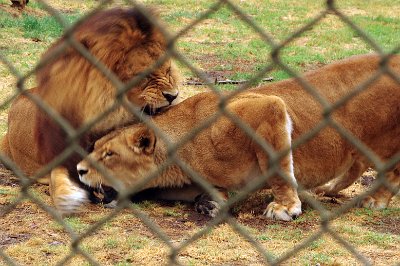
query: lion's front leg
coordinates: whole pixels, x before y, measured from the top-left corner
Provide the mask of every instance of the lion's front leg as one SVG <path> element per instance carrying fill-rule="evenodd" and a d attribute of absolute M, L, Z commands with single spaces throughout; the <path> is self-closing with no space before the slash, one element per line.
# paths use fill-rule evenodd
<path fill-rule="evenodd" d="M 54 205 L 61 215 L 67 215 L 79 212 L 80 208 L 84 203 L 88 202 L 88 196 L 86 191 L 70 180 L 69 171 L 64 167 L 61 166 L 56 168 L 51 171 L 50 180 L 50 195 Z"/>
<path fill-rule="evenodd" d="M 269 204 L 263 214 L 268 218 L 277 220 L 290 221 L 298 217 L 302 213 L 301 208 L 301 202 L 298 195 L 297 190 L 297 184 L 296 180 L 294 176 L 293 167 L 293 161 L 291 151 L 285 156 L 281 159 L 280 163 L 280 167 L 282 171 L 286 174 L 286 177 L 282 177 L 278 175 L 272 177 L 267 181 L 272 190 L 274 198 L 274 201 Z"/>
<path fill-rule="evenodd" d="M 278 180 L 282 178 L 274 178 L 274 181 L 270 182 L 273 192 L 274 197 L 274 201 L 269 204 L 263 214 L 268 218 L 286 221 L 290 221 L 298 217 L 302 213 L 301 208 L 301 202 L 298 196 L 296 188 L 290 184 L 283 180 Z"/>

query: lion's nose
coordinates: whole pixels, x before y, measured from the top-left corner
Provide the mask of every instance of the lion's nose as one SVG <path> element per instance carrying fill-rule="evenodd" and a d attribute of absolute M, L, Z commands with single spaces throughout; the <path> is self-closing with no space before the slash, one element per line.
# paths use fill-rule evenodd
<path fill-rule="evenodd" d="M 171 103 L 177 98 L 178 94 L 178 92 L 173 92 L 175 93 L 169 92 L 164 92 L 162 93 L 165 98 L 169 103 L 169 104 L 173 104 Z"/>

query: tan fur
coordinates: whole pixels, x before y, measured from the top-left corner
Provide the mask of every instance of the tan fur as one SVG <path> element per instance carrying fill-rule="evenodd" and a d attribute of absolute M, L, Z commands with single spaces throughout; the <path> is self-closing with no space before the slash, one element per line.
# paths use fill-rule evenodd
<path fill-rule="evenodd" d="M 166 45 L 164 37 L 143 15 L 132 9 L 112 9 L 106 11 L 102 11 L 91 17 L 74 31 L 74 37 L 123 82 L 127 82 L 150 66 L 165 53 Z M 68 46 L 66 50 L 48 62 L 36 72 L 38 87 L 25 92 L 41 97 L 46 103 L 68 121 L 72 127 L 78 128 L 97 117 L 115 103 L 116 89 L 106 77 L 72 47 Z M 2 142 L 2 151 L 7 155 L 28 175 L 33 175 L 58 155 L 68 146 L 66 134 L 51 117 L 42 111 L 26 95 L 20 95 L 14 102 L 9 111 L 8 130 Z M 171 104 L 169 96 L 176 97 L 178 92 L 176 88 L 177 76 L 173 64 L 168 60 L 137 85 L 126 92 L 124 97 L 138 107 L 157 111 Z M 61 203 L 68 195 L 76 193 L 76 188 L 67 189 L 71 183 L 68 175 L 76 176 L 76 164 L 81 158 L 73 154 L 63 164 L 64 169 L 57 168 L 51 173 L 52 183 L 57 185 L 51 188 L 54 203 L 63 213 L 72 212 L 66 206 L 68 202 Z M 122 125 L 139 121 L 126 108 L 119 106 L 111 113 L 93 126 L 78 142 L 85 150 L 97 138 Z M 64 37 L 51 47 L 42 58 L 43 62 L 54 56 L 54 52 L 66 42 Z M 39 181 L 49 184 L 49 175 Z"/>
<path fill-rule="evenodd" d="M 323 118 L 321 105 L 300 86 L 296 80 L 290 79 L 254 89 L 236 96 L 228 102 L 227 109 L 238 116 L 277 151 L 283 150 L 291 145 L 287 111 L 292 121 L 293 131 L 292 135 L 293 141 L 314 128 Z M 213 185 L 228 189 L 238 189 L 268 168 L 268 156 L 242 130 L 226 117 L 221 117 L 209 127 L 202 131 L 179 149 L 178 154 L 180 158 Z M 371 149 L 385 162 L 400 151 L 400 85 L 385 74 L 366 89 L 333 112 L 332 119 L 344 127 Z M 136 125 L 111 134 L 98 141 L 88 159 L 78 164 L 82 181 L 91 186 L 102 184 L 113 185 L 93 168 L 89 162 L 93 160 L 100 163 L 126 187 L 131 187 L 157 168 L 167 157 L 165 145 L 160 137 L 156 138 L 153 133 L 143 125 Z M 280 167 L 288 177 L 294 177 L 304 188 L 315 188 L 337 178 L 348 181 L 340 189 L 351 184 L 371 163 L 351 144 L 347 141 L 333 127 L 326 127 L 312 138 L 293 150 L 294 168 L 294 176 L 291 172 L 290 153 L 280 161 Z M 320 94 L 332 104 L 352 91 L 355 86 L 368 79 L 379 67 L 379 57 L 375 55 L 364 55 L 349 58 L 305 74 L 304 78 L 317 89 Z M 164 131 L 173 142 L 177 141 L 205 120 L 217 112 L 219 99 L 212 93 L 204 93 L 192 97 L 154 118 L 155 124 Z M 300 213 L 298 199 L 294 185 L 276 176 L 268 181 L 273 190 L 275 201 L 268 206 L 266 213 L 268 217 L 285 220 Z M 177 165 L 169 168 L 145 187 L 172 187 L 190 183 L 190 179 Z M 393 193 L 384 187 L 360 203 L 366 207 L 382 208 L 387 206 Z M 400 183 L 399 164 L 388 175 L 388 181 L 397 191 Z M 393 56 L 389 65 L 391 70 L 400 75 L 400 56 Z"/>

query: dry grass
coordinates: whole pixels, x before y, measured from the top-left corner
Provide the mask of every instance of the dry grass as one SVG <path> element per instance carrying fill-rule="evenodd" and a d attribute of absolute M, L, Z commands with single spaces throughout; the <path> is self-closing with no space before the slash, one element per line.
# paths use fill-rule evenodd
<path fill-rule="evenodd" d="M 269 61 L 268 57 L 271 47 L 261 41 L 258 35 L 224 8 L 190 31 L 179 40 L 177 47 L 196 66 L 204 70 L 212 77 L 241 79 L 250 77 Z M 19 264 L 36 265 L 56 264 L 70 253 L 71 235 L 48 214 L 27 198 L 12 211 L 0 218 L 0 249 Z M 78 245 L 100 263 L 106 265 L 159 265 L 168 263 L 169 250 L 130 210 L 124 210 Z M 396 195 L 389 209 L 380 211 L 353 208 L 330 223 L 330 228 L 354 247 L 373 264 L 379 265 L 400 263 L 400 197 Z M 247 200 L 233 209 L 234 216 L 241 226 L 273 256 L 278 256 L 291 250 L 321 229 L 319 213 L 306 205 L 302 217 L 291 223 L 277 222 L 264 219 L 261 214 L 270 197 L 267 190 L 253 195 Z M 371 48 L 336 17 L 330 15 L 317 26 L 294 41 L 282 51 L 282 59 L 293 68 L 300 71 L 308 70 L 349 55 L 370 52 Z M 57 36 L 58 28 L 49 22 L 44 32 L 27 31 L 31 18 L 45 19 L 49 16 L 33 0 L 22 15 L 8 8 L 8 1 L 0 0 L 0 16 L 10 13 L 17 17 L 5 20 L 0 32 L 0 52 L 22 73 L 26 73 L 33 68 L 42 53 Z M 224 222 L 179 253 L 178 258 L 184 265 L 263 265 L 262 256 L 241 236 Z M 289 6 L 286 1 L 234 1 L 277 40 L 283 40 L 324 8 L 322 2 L 312 0 L 293 2 Z M 400 0 L 367 1 L 338 1 L 340 9 L 378 41 L 386 51 L 400 44 L 400 19 Z M 177 244 L 187 239 L 207 225 L 209 219 L 194 212 L 193 206 L 180 203 L 146 202 L 133 205 L 143 211 Z M 325 234 L 321 237 L 283 263 L 287 265 L 356 265 L 361 264 L 349 251 L 330 235 Z M 211 5 L 213 1 L 197 1 L 155 0 L 145 2 L 156 6 L 172 31 L 178 31 Z M 83 213 L 63 220 L 77 233 L 82 233 L 113 211 L 98 205 L 86 205 Z M 13 174 L 0 167 L 0 207 L 6 206 L 20 195 L 20 188 Z M 65 1 L 55 0 L 50 3 L 72 21 L 97 5 L 97 1 Z M 0 63 L 0 105 L 15 94 L 15 78 L 4 65 Z M 352 197 L 369 187 L 356 183 L 344 192 L 336 201 L 329 198 L 318 198 L 326 209 L 335 210 Z M 33 185 L 31 192 L 47 205 L 51 206 L 47 187 Z M 7 104 L 0 109 L 0 137 L 6 132 Z M 181 91 L 184 98 L 209 88 L 203 87 L 182 86 Z M 277 68 L 270 73 L 276 80 L 286 78 L 288 74 Z M 76 256 L 67 264 L 84 265 L 89 264 L 82 256 Z M 179 64 L 185 79 L 196 78 L 187 68 Z M 27 82 L 27 87 L 35 86 L 32 78 Z M 234 85 L 222 88 L 234 89 Z M 123 0 L 113 5 L 122 5 Z"/>

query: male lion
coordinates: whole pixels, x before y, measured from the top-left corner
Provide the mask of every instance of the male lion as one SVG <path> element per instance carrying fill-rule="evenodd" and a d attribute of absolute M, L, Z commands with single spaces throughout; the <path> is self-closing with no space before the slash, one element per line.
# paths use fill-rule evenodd
<path fill-rule="evenodd" d="M 328 187 L 330 193 L 341 189 L 352 183 L 372 163 L 333 128 L 326 127 L 313 137 L 282 158 L 279 163 L 281 169 L 293 182 L 286 182 L 278 176 L 274 176 L 267 181 L 274 194 L 274 202 L 270 203 L 265 212 L 268 217 L 283 220 L 290 220 L 301 213 L 301 205 L 295 187 L 296 180 L 306 188 L 315 188 L 337 178 L 336 186 Z M 291 137 L 295 140 L 312 129 L 324 118 L 321 105 L 299 85 L 295 78 L 253 89 L 235 96 L 227 102 L 226 108 L 237 116 L 278 152 L 291 147 Z M 178 149 L 178 157 L 212 184 L 223 189 L 236 189 L 265 172 L 268 167 L 268 157 L 258 144 L 231 120 L 223 116 Z M 388 76 L 382 75 L 365 90 L 347 101 L 333 112 L 331 118 L 349 131 L 379 156 L 382 161 L 386 161 L 400 151 L 400 85 Z M 157 168 L 168 156 L 165 143 L 143 124 L 138 124 L 109 134 L 96 142 L 93 152 L 77 166 L 81 181 L 90 186 L 95 187 L 102 184 L 111 185 L 89 162 L 93 161 L 98 162 L 127 187 L 131 187 Z M 378 55 L 364 55 L 349 58 L 305 74 L 304 78 L 331 104 L 352 92 L 355 86 L 366 80 L 378 70 L 381 63 Z M 203 93 L 188 99 L 154 118 L 153 122 L 164 131 L 171 141 L 177 142 L 198 124 L 210 117 L 218 110 L 219 98 L 213 93 Z M 400 162 L 388 172 L 387 181 L 393 186 L 393 190 L 382 187 L 361 202 L 362 207 L 383 208 L 387 206 L 395 190 L 399 190 L 400 178 Z M 192 183 L 190 179 L 177 165 L 168 168 L 144 187 L 177 187 Z M 395 73 L 400 74 L 400 55 L 391 57 L 388 67 Z"/>
<path fill-rule="evenodd" d="M 127 82 L 153 64 L 166 52 L 166 40 L 158 29 L 143 15 L 139 11 L 132 9 L 112 9 L 99 12 L 88 19 L 74 30 L 73 36 L 94 56 L 113 72 L 123 82 Z M 25 92 L 41 97 L 50 107 L 68 121 L 72 127 L 77 129 L 106 111 L 114 104 L 117 91 L 111 81 L 71 46 L 67 46 L 66 50 L 48 62 L 37 71 L 37 87 Z M 68 145 L 67 135 L 51 117 L 41 110 L 25 95 L 21 95 L 14 102 L 9 111 L 8 130 L 0 149 L 28 175 L 33 175 L 63 151 Z M 176 87 L 177 75 L 170 61 L 167 60 L 137 85 L 128 90 L 123 97 L 145 111 L 153 114 L 172 104 L 178 94 Z M 50 189 L 53 202 L 62 213 L 72 213 L 86 198 L 86 192 L 72 183 L 68 177 L 73 175 L 77 180 L 76 164 L 81 158 L 76 155 L 72 155 L 48 175 L 39 181 L 50 184 Z M 79 140 L 81 146 L 86 150 L 99 137 L 122 125 L 138 122 L 137 118 L 122 106 L 118 106 L 109 114 L 89 129 Z M 51 58 L 56 50 L 67 42 L 64 36 L 44 54 L 43 60 Z"/>

